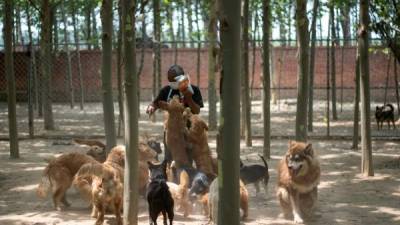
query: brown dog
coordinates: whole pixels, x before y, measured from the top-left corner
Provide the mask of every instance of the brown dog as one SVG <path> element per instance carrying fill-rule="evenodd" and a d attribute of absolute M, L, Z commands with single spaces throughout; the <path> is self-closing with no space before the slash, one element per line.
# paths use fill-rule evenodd
<path fill-rule="evenodd" d="M 66 153 L 54 159 L 49 160 L 48 164 L 45 168 L 40 182 L 37 189 L 37 195 L 42 198 L 46 197 L 47 193 L 50 188 L 52 189 L 52 195 L 54 206 L 57 210 L 61 210 L 60 202 L 65 206 L 68 207 L 71 205 L 67 202 L 65 194 L 71 185 L 73 180 L 74 176 L 83 164 L 90 163 L 98 163 L 95 159 L 90 156 L 80 153 Z"/>
<path fill-rule="evenodd" d="M 103 225 L 105 212 L 108 206 L 112 207 L 116 217 L 117 225 L 122 225 L 121 215 L 123 194 L 123 173 L 125 153 L 125 146 L 115 146 L 110 152 L 105 162 L 101 164 L 99 163 L 87 163 L 80 168 L 75 177 L 74 182 L 75 187 L 87 198 L 91 199 L 93 205 L 92 212 L 92 217 L 96 217 L 96 225 Z"/>
<path fill-rule="evenodd" d="M 172 156 L 172 158 L 176 163 L 177 168 L 185 167 L 190 166 L 189 159 L 186 149 L 185 132 L 186 126 L 185 121 L 183 117 L 184 107 L 182 103 L 180 103 L 179 96 L 174 96 L 169 103 L 160 100 L 159 104 L 160 108 L 168 112 L 168 118 L 165 122 L 166 132 L 166 144 Z"/>
<path fill-rule="evenodd" d="M 189 110 L 185 110 L 184 115 L 190 122 L 190 127 L 187 132 L 187 136 L 189 141 L 192 145 L 192 157 L 196 164 L 197 169 L 204 173 L 212 180 L 217 176 L 217 172 L 214 168 L 213 164 L 213 160 L 211 156 L 211 152 L 208 143 L 208 137 L 207 133 L 208 129 L 208 125 L 206 123 L 199 115 L 191 114 L 190 109 Z"/>
<path fill-rule="evenodd" d="M 189 200 L 189 184 L 190 182 L 188 173 L 184 170 L 182 170 L 180 174 L 180 184 L 178 185 L 172 182 L 167 182 L 168 187 L 173 199 L 174 199 L 174 203 L 180 208 L 178 209 L 184 211 L 184 217 L 187 217 L 191 211 L 191 204 Z"/>
<path fill-rule="evenodd" d="M 80 139 L 74 139 L 74 142 L 80 145 L 85 145 L 90 147 L 86 154 L 91 156 L 97 160 L 97 161 L 102 163 L 106 160 L 107 154 L 106 149 L 106 145 L 101 142 L 96 140 Z"/>
<path fill-rule="evenodd" d="M 291 141 L 289 143 L 289 148 L 286 154 L 279 164 L 278 171 L 278 183 L 277 196 L 285 218 L 290 218 L 293 216 L 295 223 L 303 223 L 304 218 L 310 216 L 317 200 L 318 186 L 320 179 L 320 167 L 318 159 L 315 155 L 311 144 L 299 142 Z"/>

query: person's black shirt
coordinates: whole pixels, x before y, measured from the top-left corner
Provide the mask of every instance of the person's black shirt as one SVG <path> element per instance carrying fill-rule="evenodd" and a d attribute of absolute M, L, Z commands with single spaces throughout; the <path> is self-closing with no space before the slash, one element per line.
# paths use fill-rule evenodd
<path fill-rule="evenodd" d="M 169 102 L 169 100 L 171 100 L 174 95 L 178 95 L 182 98 L 181 99 L 183 98 L 183 94 L 178 90 L 173 89 L 168 85 L 161 89 L 158 95 L 154 101 L 153 102 L 154 105 L 158 106 L 158 101 L 164 101 Z M 194 85 L 191 85 L 192 88 L 194 93 L 193 92 L 192 98 L 195 103 L 201 108 L 203 108 L 204 107 L 202 98 L 201 93 L 198 87 Z M 183 101 L 185 107 L 189 107 L 189 106 L 185 100 L 184 98 Z"/>

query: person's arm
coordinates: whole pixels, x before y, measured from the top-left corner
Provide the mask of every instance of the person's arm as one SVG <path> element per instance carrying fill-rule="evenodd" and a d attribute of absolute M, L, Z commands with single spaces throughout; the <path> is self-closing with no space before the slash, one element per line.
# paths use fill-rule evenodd
<path fill-rule="evenodd" d="M 165 96 L 166 88 L 164 87 L 165 88 L 161 89 L 158 95 L 154 100 L 154 101 L 149 104 L 146 110 L 146 113 L 150 115 L 154 113 L 159 107 L 158 101 L 166 101 Z"/>

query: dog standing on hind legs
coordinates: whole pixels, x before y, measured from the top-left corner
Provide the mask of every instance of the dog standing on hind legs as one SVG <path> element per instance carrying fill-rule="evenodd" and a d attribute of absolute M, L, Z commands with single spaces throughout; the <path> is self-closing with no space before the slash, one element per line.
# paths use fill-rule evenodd
<path fill-rule="evenodd" d="M 174 212 L 174 201 L 168 187 L 167 182 L 167 176 L 166 172 L 167 162 L 165 159 L 161 164 L 155 164 L 148 162 L 150 173 L 150 182 L 147 189 L 147 198 L 149 210 L 150 224 L 157 225 L 157 218 L 160 213 L 164 214 L 163 215 L 163 224 L 167 225 L 167 216 L 168 214 L 169 224 L 171 225 L 173 224 Z"/>
<path fill-rule="evenodd" d="M 303 223 L 304 219 L 311 216 L 312 213 L 317 201 L 318 189 L 320 178 L 320 167 L 319 162 L 314 152 L 311 144 L 300 142 L 290 141 L 288 150 L 284 157 L 280 162 L 278 168 L 278 183 L 277 196 L 285 218 L 289 219 L 293 217 L 294 223 Z"/>

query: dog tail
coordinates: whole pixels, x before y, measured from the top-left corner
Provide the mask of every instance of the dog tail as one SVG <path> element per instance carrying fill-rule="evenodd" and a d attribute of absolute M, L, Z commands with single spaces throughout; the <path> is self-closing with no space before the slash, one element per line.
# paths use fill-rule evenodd
<path fill-rule="evenodd" d="M 46 197 L 49 190 L 51 186 L 51 182 L 49 176 L 49 164 L 44 170 L 41 179 L 40 183 L 38 185 L 36 192 L 37 196 L 41 198 L 45 198 Z"/>
<path fill-rule="evenodd" d="M 384 106 L 388 106 L 388 107 L 392 109 L 389 111 L 394 111 L 394 106 L 392 104 L 388 103 Z"/>
<path fill-rule="evenodd" d="M 262 160 L 267 170 L 268 170 L 268 165 L 265 159 L 262 155 L 259 154 L 259 156 Z"/>
<path fill-rule="evenodd" d="M 92 176 L 102 176 L 103 172 L 103 165 L 100 163 L 87 163 L 83 165 L 82 165 L 75 176 L 74 181 L 73 179 L 73 184 L 77 190 L 78 190 L 82 197 L 88 201 L 91 201 L 92 190 L 92 186 L 90 182 L 92 178 Z"/>
<path fill-rule="evenodd" d="M 74 139 L 74 142 L 81 145 L 94 146 L 98 146 L 104 149 L 106 148 L 106 145 L 105 144 L 101 142 L 96 140 L 80 139 Z"/>
<path fill-rule="evenodd" d="M 180 182 L 179 186 L 183 187 L 183 188 L 187 189 L 189 186 L 190 180 L 189 182 L 189 177 L 188 173 L 184 170 L 182 170 L 180 174 Z"/>

